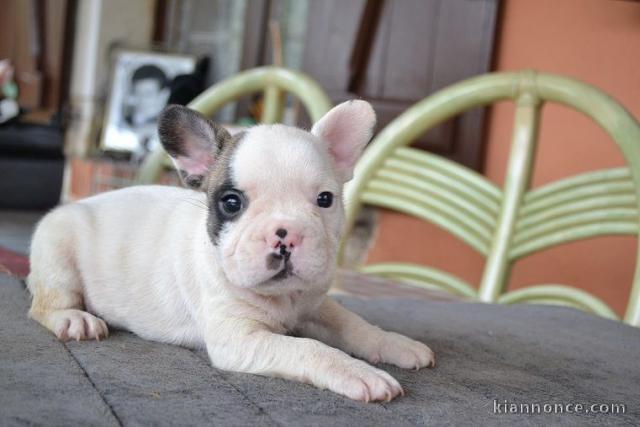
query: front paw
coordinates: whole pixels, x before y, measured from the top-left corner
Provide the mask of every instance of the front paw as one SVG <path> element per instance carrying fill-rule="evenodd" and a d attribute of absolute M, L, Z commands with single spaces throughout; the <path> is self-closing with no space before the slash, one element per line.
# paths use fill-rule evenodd
<path fill-rule="evenodd" d="M 397 333 L 391 332 L 382 332 L 382 334 L 376 338 L 373 352 L 366 358 L 372 363 L 376 364 L 380 362 L 389 363 L 405 369 L 418 369 L 426 367 L 435 367 L 435 354 L 431 349 L 424 344 Z"/>
<path fill-rule="evenodd" d="M 376 401 L 389 401 L 401 394 L 404 395 L 404 391 L 396 379 L 386 372 L 376 368 L 360 360 L 350 359 L 347 363 L 333 363 L 329 372 L 329 380 L 327 385 L 330 390 L 343 395 L 351 399 L 365 402 Z"/>

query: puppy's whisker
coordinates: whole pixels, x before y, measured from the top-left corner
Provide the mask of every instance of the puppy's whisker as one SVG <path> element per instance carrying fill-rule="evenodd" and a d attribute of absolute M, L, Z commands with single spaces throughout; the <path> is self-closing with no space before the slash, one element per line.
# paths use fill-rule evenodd
<path fill-rule="evenodd" d="M 182 201 L 200 209 L 202 209 L 206 211 L 208 211 L 209 207 L 203 202 L 199 200 L 195 199 L 182 199 Z"/>
<path fill-rule="evenodd" d="M 202 200 L 194 198 L 184 198 L 182 200 L 194 203 L 199 204 L 203 206 L 207 206 L 206 202 Z"/>

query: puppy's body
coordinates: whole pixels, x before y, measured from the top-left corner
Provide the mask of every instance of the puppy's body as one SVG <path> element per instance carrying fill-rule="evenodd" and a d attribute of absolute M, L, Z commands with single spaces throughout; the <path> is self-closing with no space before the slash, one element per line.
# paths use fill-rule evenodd
<path fill-rule="evenodd" d="M 370 136 L 373 113 L 365 102 L 338 106 L 309 133 L 284 126 L 257 126 L 235 140 L 215 125 L 179 106 L 168 110 L 161 120 L 160 135 L 186 180 L 201 191 L 154 186 L 138 187 L 111 192 L 56 209 L 41 221 L 32 240 L 32 271 L 27 281 L 34 300 L 29 314 L 62 339 L 89 339 L 107 336 L 106 323 L 132 331 L 145 339 L 206 348 L 213 364 L 219 368 L 282 377 L 309 382 L 359 400 L 391 399 L 403 390 L 390 375 L 346 354 L 351 353 L 374 363 L 382 361 L 413 369 L 433 364 L 433 353 L 423 344 L 372 326 L 325 296 L 334 276 L 336 251 L 344 220 L 341 196 L 342 184 L 349 179 L 356 157 Z M 296 339 L 286 332 L 306 337 Z M 348 139 L 349 129 L 357 136 Z"/>
<path fill-rule="evenodd" d="M 179 188 L 153 186 L 131 188 L 102 194 L 57 209 L 46 217 L 38 227 L 33 239 L 31 259 L 35 266 L 63 262 L 75 279 L 61 282 L 62 289 L 47 289 L 51 280 L 50 273 L 61 267 L 35 268 L 28 281 L 32 293 L 38 297 L 67 290 L 82 293 L 82 299 L 87 311 L 105 319 L 109 324 L 129 330 L 144 338 L 186 345 L 202 344 L 202 335 L 194 325 L 202 303 L 199 293 L 204 288 L 200 282 L 205 277 L 215 277 L 216 259 L 211 256 L 207 263 L 202 261 L 211 250 L 206 234 L 206 212 L 199 204 L 203 203 L 204 194 Z M 209 275 L 193 275 L 196 265 Z"/>

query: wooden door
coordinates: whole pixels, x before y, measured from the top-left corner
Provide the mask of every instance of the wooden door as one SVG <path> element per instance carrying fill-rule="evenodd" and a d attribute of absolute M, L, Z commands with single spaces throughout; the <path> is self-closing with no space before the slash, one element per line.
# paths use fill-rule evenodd
<path fill-rule="evenodd" d="M 329 93 L 334 102 L 355 98 L 365 99 L 372 103 L 378 114 L 378 130 L 413 104 L 439 89 L 471 76 L 487 72 L 490 66 L 498 4 L 497 0 L 324 0 L 309 2 L 308 25 L 303 69 L 320 82 Z M 415 142 L 414 146 L 438 153 L 475 169 L 481 169 L 482 163 L 484 108 L 465 113 L 435 128 Z"/>
<path fill-rule="evenodd" d="M 73 36 L 76 0 L 4 0 L 2 4 L 2 11 L 0 15 L 0 58 L 10 58 L 15 68 L 15 79 L 19 88 L 19 102 L 22 107 L 40 112 L 43 120 L 47 121 L 53 113 L 59 112 L 67 100 Z"/>

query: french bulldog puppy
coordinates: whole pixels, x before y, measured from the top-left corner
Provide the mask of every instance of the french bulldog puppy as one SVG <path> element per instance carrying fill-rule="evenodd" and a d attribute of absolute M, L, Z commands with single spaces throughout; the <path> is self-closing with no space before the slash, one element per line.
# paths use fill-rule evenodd
<path fill-rule="evenodd" d="M 205 347 L 214 366 L 221 369 L 280 377 L 307 383 L 362 401 L 388 401 L 404 392 L 399 383 L 386 372 L 347 354 L 352 354 L 373 364 L 384 362 L 411 369 L 434 366 L 434 354 L 426 345 L 396 333 L 383 331 L 342 307 L 326 295 L 336 273 L 336 253 L 344 221 L 342 185 L 351 178 L 354 164 L 371 136 L 375 121 L 374 110 L 365 101 L 351 101 L 336 106 L 308 131 L 282 125 L 258 125 L 232 137 L 226 130 L 186 107 L 169 106 L 159 118 L 159 136 L 190 189 L 145 185 L 106 193 L 55 209 L 40 222 L 33 237 L 28 287 L 33 296 L 29 315 L 64 340 L 104 339 L 108 335 L 107 324 L 134 332 L 142 338 L 191 347 Z"/>

